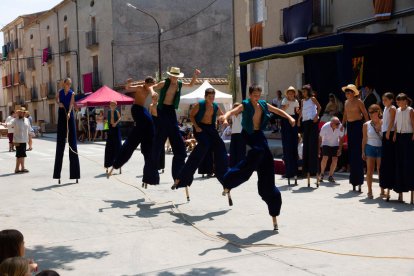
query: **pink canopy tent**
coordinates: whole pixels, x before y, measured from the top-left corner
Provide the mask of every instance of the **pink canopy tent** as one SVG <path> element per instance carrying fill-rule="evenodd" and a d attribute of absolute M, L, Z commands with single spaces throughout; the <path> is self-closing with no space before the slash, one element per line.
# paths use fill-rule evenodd
<path fill-rule="evenodd" d="M 133 104 L 134 100 L 134 99 L 130 97 L 115 91 L 110 88 L 106 86 L 103 86 L 95 92 L 88 96 L 76 102 L 76 105 L 80 107 L 86 107 L 105 106 L 109 106 L 110 101 L 114 100 L 116 101 L 118 105 L 128 105 Z"/>
<path fill-rule="evenodd" d="M 129 105 L 134 103 L 134 99 L 130 97 L 115 91 L 110 88 L 106 86 L 104 86 L 99 89 L 93 93 L 75 103 L 79 107 L 88 107 L 105 106 L 109 106 L 110 102 L 114 100 L 117 102 L 117 105 Z M 88 123 L 88 139 L 91 140 L 90 132 L 89 123 Z M 87 118 L 88 122 L 89 122 L 89 109 L 87 108 Z"/>

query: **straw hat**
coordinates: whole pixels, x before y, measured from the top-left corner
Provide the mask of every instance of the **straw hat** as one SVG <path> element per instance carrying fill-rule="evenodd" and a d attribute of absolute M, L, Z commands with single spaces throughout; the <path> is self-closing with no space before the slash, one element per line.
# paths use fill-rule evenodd
<path fill-rule="evenodd" d="M 24 107 L 20 107 L 20 108 L 15 111 L 17 112 L 21 112 L 26 113 L 26 108 Z"/>
<path fill-rule="evenodd" d="M 353 91 L 354 95 L 354 96 L 358 96 L 359 95 L 359 91 L 355 85 L 353 84 L 349 84 L 346 86 L 342 87 L 342 91 L 345 92 L 347 91 L 345 90 L 349 90 Z"/>
<path fill-rule="evenodd" d="M 290 91 L 294 91 L 296 97 L 297 93 L 297 89 L 296 91 L 295 87 L 291 86 L 289 86 L 285 91 L 284 93 L 286 97 L 288 95 L 286 94 Z"/>
<path fill-rule="evenodd" d="M 170 76 L 180 78 L 184 77 L 184 73 L 180 72 L 180 68 L 176 67 L 171 67 L 169 71 L 166 73 Z"/>

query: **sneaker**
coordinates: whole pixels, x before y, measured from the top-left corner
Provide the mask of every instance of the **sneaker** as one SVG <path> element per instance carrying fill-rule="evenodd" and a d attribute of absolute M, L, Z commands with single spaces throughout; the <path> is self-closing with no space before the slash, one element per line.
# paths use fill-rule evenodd
<path fill-rule="evenodd" d="M 333 176 L 329 176 L 328 181 L 334 183 L 335 183 L 335 178 L 334 180 Z"/>
<path fill-rule="evenodd" d="M 325 175 L 321 174 L 319 180 L 321 182 L 323 182 L 324 176 Z"/>

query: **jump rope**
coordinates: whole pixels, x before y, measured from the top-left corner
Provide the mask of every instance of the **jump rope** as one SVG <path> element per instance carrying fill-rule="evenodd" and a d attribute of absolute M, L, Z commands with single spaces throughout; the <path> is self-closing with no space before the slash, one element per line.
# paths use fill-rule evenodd
<path fill-rule="evenodd" d="M 342 256 L 376 259 L 408 260 L 413 261 L 414 257 L 406 256 L 381 256 L 351 253 L 333 251 L 307 247 L 300 245 L 290 245 L 267 243 L 246 244 L 237 242 L 231 240 L 206 231 L 197 226 L 194 222 L 189 221 L 185 216 L 186 216 L 179 208 L 174 201 L 170 200 L 162 202 L 155 201 L 143 190 L 140 187 L 122 180 L 122 179 L 113 175 L 111 176 L 120 183 L 124 185 L 132 187 L 138 190 L 150 204 L 155 206 L 158 205 L 170 204 L 172 212 L 176 214 L 184 221 L 196 230 L 205 236 L 224 243 L 230 244 L 241 249 L 252 248 L 270 248 L 293 249 L 315 252 L 333 255 Z M 68 142 L 69 140 L 69 122 L 72 111 L 70 116 L 66 118 L 66 143 L 68 143 L 69 150 L 75 154 L 88 160 L 91 162 L 97 164 L 99 167 L 103 166 L 98 162 L 80 154 L 72 149 Z M 187 198 L 188 200 L 188 193 Z"/>

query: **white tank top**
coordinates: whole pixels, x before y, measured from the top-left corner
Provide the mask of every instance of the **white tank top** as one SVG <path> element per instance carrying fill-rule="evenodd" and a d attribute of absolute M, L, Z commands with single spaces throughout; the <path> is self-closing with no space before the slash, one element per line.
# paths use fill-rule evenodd
<path fill-rule="evenodd" d="M 381 132 L 386 132 L 388 129 L 389 124 L 390 120 L 390 107 L 385 107 L 383 113 L 383 119 Z M 395 129 L 395 123 L 391 129 L 391 131 L 394 131 Z"/>
<path fill-rule="evenodd" d="M 407 107 L 405 110 L 401 110 L 401 108 L 398 108 L 396 114 L 396 129 L 397 133 L 413 133 L 413 131 L 411 123 L 410 113 L 412 109 L 411 107 Z"/>
<path fill-rule="evenodd" d="M 315 119 L 314 118 L 317 114 L 317 107 L 315 103 L 313 102 L 311 98 L 307 99 L 309 100 L 303 100 L 303 109 L 302 113 L 303 121 L 311 120 Z"/>
<path fill-rule="evenodd" d="M 377 147 L 381 147 L 382 145 L 382 140 L 381 133 L 377 133 L 374 128 L 371 124 L 371 121 L 367 121 L 369 122 L 366 122 L 367 126 L 367 144 L 373 146 Z"/>

